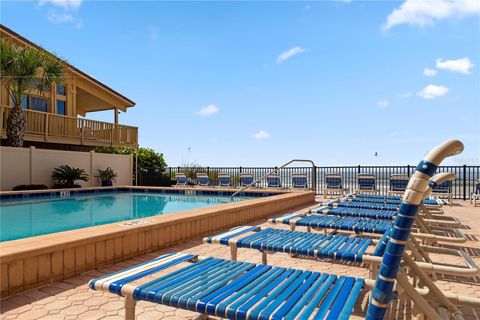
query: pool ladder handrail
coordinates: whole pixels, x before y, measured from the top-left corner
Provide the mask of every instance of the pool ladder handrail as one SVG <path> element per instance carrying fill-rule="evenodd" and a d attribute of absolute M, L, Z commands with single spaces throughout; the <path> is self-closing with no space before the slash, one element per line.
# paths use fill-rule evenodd
<path fill-rule="evenodd" d="M 284 168 L 294 162 L 307 162 L 311 164 L 312 166 L 312 190 L 316 190 L 316 167 L 315 163 L 311 160 L 305 159 L 293 159 L 282 165 L 278 167 L 261 177 L 249 184 L 241 188 L 235 192 L 231 195 L 231 200 L 233 201 L 234 196 L 251 187 L 262 180 Z"/>

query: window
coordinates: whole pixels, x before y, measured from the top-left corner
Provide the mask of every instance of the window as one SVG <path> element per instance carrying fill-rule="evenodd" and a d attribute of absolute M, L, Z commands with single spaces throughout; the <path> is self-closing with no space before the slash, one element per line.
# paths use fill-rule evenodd
<path fill-rule="evenodd" d="M 33 96 L 30 96 L 30 97 L 29 109 L 37 111 L 47 112 L 48 110 L 48 100 L 45 98 Z"/>
<path fill-rule="evenodd" d="M 62 115 L 66 115 L 66 102 L 62 100 L 57 100 L 56 104 L 56 108 L 57 114 Z"/>
<path fill-rule="evenodd" d="M 29 97 L 24 95 L 23 94 L 22 99 L 21 105 L 23 109 L 27 109 L 28 107 Z"/>
<path fill-rule="evenodd" d="M 28 100 L 29 102 L 28 96 L 22 95 L 21 107 L 24 109 L 27 109 L 28 107 Z M 11 102 L 11 106 L 15 106 L 15 100 L 12 96 Z"/>
<path fill-rule="evenodd" d="M 59 85 L 57 85 L 56 88 L 56 93 L 59 95 L 64 95 L 62 96 L 66 95 L 66 91 L 65 86 Z"/>

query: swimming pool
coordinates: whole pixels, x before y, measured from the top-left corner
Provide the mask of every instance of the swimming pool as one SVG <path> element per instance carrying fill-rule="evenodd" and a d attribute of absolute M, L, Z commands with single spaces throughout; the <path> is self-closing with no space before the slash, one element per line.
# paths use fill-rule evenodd
<path fill-rule="evenodd" d="M 93 226 L 129 220 L 173 213 L 188 210 L 212 206 L 231 202 L 230 196 L 170 194 L 161 194 L 137 192 L 105 192 L 98 194 L 82 194 L 46 196 L 34 198 L 29 197 L 0 200 L 0 223 L 1 227 L 0 242 L 18 239 Z"/>

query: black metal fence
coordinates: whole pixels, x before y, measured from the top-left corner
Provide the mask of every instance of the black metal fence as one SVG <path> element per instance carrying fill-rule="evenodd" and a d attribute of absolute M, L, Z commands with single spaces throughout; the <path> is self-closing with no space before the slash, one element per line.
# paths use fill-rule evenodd
<path fill-rule="evenodd" d="M 338 173 L 342 175 L 344 188 L 349 188 L 352 192 L 358 188 L 357 177 L 357 173 L 370 173 L 375 174 L 377 181 L 377 187 L 382 194 L 387 194 L 389 187 L 389 177 L 393 174 L 405 174 L 409 176 L 413 173 L 415 166 L 359 166 L 352 166 L 304 167 L 289 167 L 281 169 L 278 173 L 282 180 L 283 187 L 290 187 L 292 174 L 299 173 L 306 174 L 308 181 L 308 187 L 316 190 L 316 194 L 322 194 L 325 185 L 324 176 L 328 173 Z M 139 172 L 139 185 L 150 186 L 161 185 L 165 185 L 165 181 L 175 180 L 175 173 L 182 172 L 188 177 L 192 184 L 196 184 L 196 173 L 201 172 L 207 173 L 213 186 L 218 185 L 218 173 L 224 173 L 229 174 L 232 179 L 232 187 L 240 187 L 240 181 L 239 177 L 241 173 L 247 173 L 252 174 L 255 180 L 272 171 L 276 167 L 168 167 L 165 173 L 152 169 L 145 169 Z M 461 166 L 440 166 L 436 173 L 447 172 L 451 172 L 456 175 L 456 179 L 452 185 L 452 191 L 454 198 L 467 200 L 474 189 L 476 180 L 480 179 L 480 166 L 474 166 L 465 165 Z M 265 178 L 256 185 L 260 187 L 267 187 Z"/>

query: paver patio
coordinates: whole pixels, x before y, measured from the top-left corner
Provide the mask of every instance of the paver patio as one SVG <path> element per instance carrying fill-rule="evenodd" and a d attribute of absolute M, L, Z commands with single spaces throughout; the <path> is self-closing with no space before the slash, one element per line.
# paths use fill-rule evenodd
<path fill-rule="evenodd" d="M 123 299 L 113 294 L 93 291 L 88 288 L 87 283 L 90 279 L 122 269 L 153 258 L 167 252 L 182 252 L 230 259 L 230 249 L 224 246 L 202 244 L 201 238 L 196 238 L 165 249 L 144 255 L 131 260 L 119 263 L 59 282 L 3 299 L 1 303 L 1 318 L 6 320 L 15 319 L 29 320 L 34 319 L 70 320 L 83 319 L 123 319 L 124 314 L 123 305 Z M 465 201 L 456 201 L 456 205 L 452 207 L 444 207 L 446 214 L 460 218 L 464 226 L 464 232 L 469 240 L 458 247 L 470 254 L 477 264 L 480 265 L 480 207 L 475 208 Z M 368 277 L 368 270 L 350 263 L 341 264 L 315 260 L 294 258 L 284 254 L 269 255 L 268 261 L 270 265 L 284 266 L 342 275 L 346 274 L 359 277 Z M 137 319 L 182 319 L 196 317 L 195 313 L 145 302 L 138 302 L 137 307 Z M 436 283 L 442 291 L 480 297 L 480 278 L 440 277 Z M 407 301 L 395 300 L 388 317 L 394 319 L 412 319 L 411 306 Z M 253 250 L 239 249 L 238 254 L 238 260 L 256 263 L 261 263 L 261 254 Z M 367 297 L 363 296 L 363 301 L 355 306 L 354 318 L 363 318 L 367 303 Z M 471 308 L 461 308 L 466 319 L 480 319 L 480 310 L 475 310 Z M 442 256 L 431 255 L 434 262 L 448 264 L 453 260 Z M 272 226 L 263 219 L 252 224 L 266 226 Z M 277 229 L 289 227 L 276 225 Z M 305 207 L 298 210 L 304 211 Z"/>

